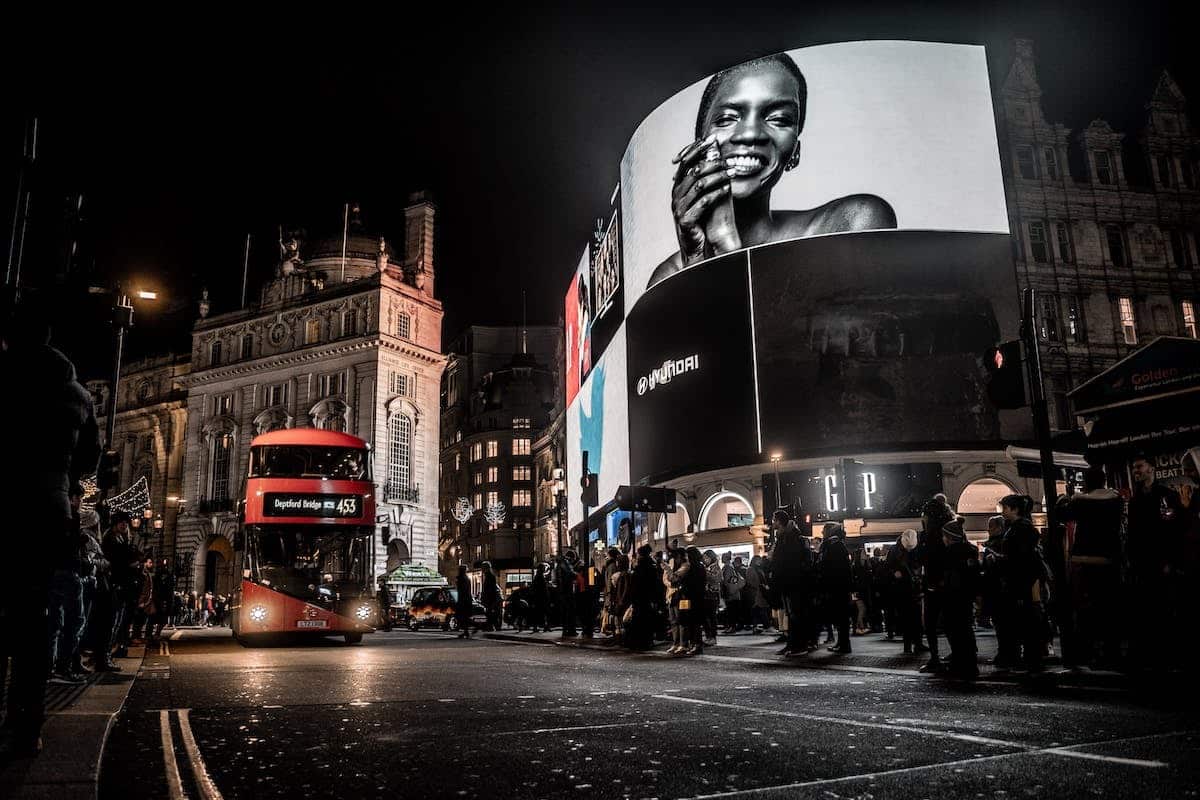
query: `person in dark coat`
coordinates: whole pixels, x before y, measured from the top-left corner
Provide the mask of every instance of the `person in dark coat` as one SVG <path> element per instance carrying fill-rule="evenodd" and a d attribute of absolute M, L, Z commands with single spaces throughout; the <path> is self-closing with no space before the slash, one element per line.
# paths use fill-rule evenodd
<path fill-rule="evenodd" d="M 978 590 L 980 567 L 978 548 L 966 540 L 961 521 L 956 519 L 944 524 L 941 529 L 945 548 L 945 579 L 943 593 L 943 614 L 946 636 L 950 646 L 950 674 L 962 679 L 978 678 L 977 645 L 974 633 L 974 603 Z"/>
<path fill-rule="evenodd" d="M 1139 455 L 1130 461 L 1134 486 L 1128 504 L 1127 552 L 1129 565 L 1131 611 L 1134 626 L 1130 646 L 1130 659 L 1144 668 L 1161 664 L 1165 653 L 1173 649 L 1171 638 L 1175 624 L 1174 613 L 1178 594 L 1175 590 L 1176 574 L 1182 560 L 1182 547 L 1187 513 L 1178 492 L 1156 479 L 1154 466 L 1145 455 Z"/>
<path fill-rule="evenodd" d="M 689 546 L 684 552 L 685 567 L 676 573 L 680 578 L 681 601 L 680 606 L 680 624 L 683 631 L 684 655 L 691 656 L 703 654 L 703 641 L 702 634 L 705 610 L 705 601 L 707 581 L 707 573 L 701 552 L 696 546 Z"/>
<path fill-rule="evenodd" d="M 549 607 L 549 591 L 546 576 L 550 566 L 543 562 L 538 564 L 533 577 L 528 597 L 530 608 L 529 620 L 531 625 L 532 632 L 537 633 L 540 627 L 549 630 L 550 626 L 547 615 Z"/>
<path fill-rule="evenodd" d="M 1079 665 L 1116 666 L 1120 656 L 1120 628 L 1115 621 L 1119 618 L 1121 579 L 1121 534 L 1124 512 L 1124 501 L 1116 491 L 1106 487 L 1104 469 L 1093 467 L 1085 471 L 1085 491 L 1074 495 L 1062 510 L 1061 519 L 1074 526 L 1068 553 L 1067 581 L 1076 638 L 1074 657 Z"/>
<path fill-rule="evenodd" d="M 500 630 L 502 626 L 502 596 L 496 574 L 490 562 L 485 561 L 481 564 L 482 570 L 482 579 L 481 602 L 485 609 L 487 615 L 489 627 L 493 630 Z"/>
<path fill-rule="evenodd" d="M 94 473 L 99 455 L 99 437 L 89 392 L 77 381 L 75 368 L 67 357 L 50 345 L 49 314 L 25 296 L 19 306 L 6 296 L 0 311 L 0 376 L 3 436 L 7 452 L 0 466 L 0 498 L 5 515 L 5 578 L 0 587 L 0 687 L 11 662 L 4 724 L 10 739 L 0 744 L 1 756 L 30 757 L 40 753 L 46 688 L 51 666 L 47 614 L 55 555 L 73 530 L 68 489 L 84 475 Z"/>
<path fill-rule="evenodd" d="M 578 557 L 573 550 L 566 550 L 559 558 L 556 565 L 554 576 L 555 587 L 557 592 L 559 609 L 562 617 L 562 638 L 575 637 L 577 633 L 575 618 L 576 611 L 575 607 L 576 587 L 575 567 Z"/>
<path fill-rule="evenodd" d="M 908 655 L 927 651 L 922 642 L 921 601 L 919 569 L 917 560 L 918 535 L 916 529 L 905 529 L 889 550 L 885 562 L 888 571 L 889 599 L 889 617 L 888 626 L 889 637 L 899 632 L 903 641 L 903 652 Z"/>
<path fill-rule="evenodd" d="M 786 645 L 778 654 L 785 656 L 802 656 L 811 650 L 809 642 L 813 625 L 811 611 L 815 589 L 815 564 L 810 544 L 785 510 L 777 510 L 772 517 L 772 526 L 775 531 L 775 541 L 770 560 L 771 572 L 767 580 L 779 593 L 788 622 L 788 640 Z"/>
<path fill-rule="evenodd" d="M 955 519 L 948 506 L 940 498 L 928 500 L 923 508 L 922 519 L 923 530 L 920 534 L 918 548 L 918 561 L 923 572 L 924 629 L 930 654 L 929 662 L 921 668 L 922 672 L 940 672 L 944 667 L 940 657 L 938 637 L 938 630 L 942 615 L 945 574 L 945 547 L 941 531 L 942 526 Z"/>
<path fill-rule="evenodd" d="M 633 566 L 630 593 L 630 604 L 633 610 L 629 624 L 625 628 L 624 645 L 634 650 L 645 650 L 652 646 L 655 633 L 659 627 L 658 616 L 663 583 L 660 570 L 652 556 L 652 548 L 648 545 L 643 545 L 638 549 L 636 562 Z"/>
<path fill-rule="evenodd" d="M 1000 500 L 1001 513 L 1006 523 L 1000 550 L 992 559 L 999 569 L 1001 588 L 998 612 L 1002 612 L 997 630 L 998 652 L 995 662 L 998 667 L 1009 668 L 1022 664 L 1030 670 L 1040 669 L 1045 648 L 1044 621 L 1039 587 L 1044 571 L 1039 545 L 1039 536 L 1031 521 L 1032 499 L 1025 495 L 1009 495 Z"/>
<path fill-rule="evenodd" d="M 392 599 L 392 595 L 387 585 L 386 575 L 381 575 L 378 579 L 377 601 L 379 605 L 381 626 L 384 631 L 392 631 L 392 616 L 391 611 Z"/>
<path fill-rule="evenodd" d="M 827 524 L 825 528 L 820 554 L 819 571 L 819 588 L 826 621 L 834 625 L 838 633 L 838 640 L 827 649 L 832 652 L 847 654 L 851 652 L 850 626 L 850 611 L 852 587 L 852 571 L 849 553 L 844 543 L 845 530 L 840 524 Z"/>
<path fill-rule="evenodd" d="M 471 583 L 468 574 L 466 565 L 459 565 L 456 580 L 456 596 L 455 613 L 459 629 L 459 638 L 470 639 L 470 630 L 473 607 L 473 599 Z"/>

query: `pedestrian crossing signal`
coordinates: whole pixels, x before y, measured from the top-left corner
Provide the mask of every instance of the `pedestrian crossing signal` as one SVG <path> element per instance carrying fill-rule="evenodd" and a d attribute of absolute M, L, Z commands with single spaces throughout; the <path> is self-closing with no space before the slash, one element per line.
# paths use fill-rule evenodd
<path fill-rule="evenodd" d="M 988 371 L 987 393 L 994 406 L 1001 409 L 1014 409 L 1024 407 L 1027 403 L 1022 360 L 1021 341 L 1014 340 L 989 349 L 985 361 Z"/>
<path fill-rule="evenodd" d="M 595 473 L 588 472 L 581 475 L 580 484 L 583 490 L 581 494 L 581 503 L 585 506 L 591 508 L 599 506 L 598 497 L 598 475 Z"/>

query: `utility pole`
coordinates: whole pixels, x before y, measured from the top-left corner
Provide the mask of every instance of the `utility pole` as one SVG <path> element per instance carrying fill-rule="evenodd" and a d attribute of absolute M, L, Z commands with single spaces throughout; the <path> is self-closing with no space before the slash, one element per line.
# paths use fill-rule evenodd
<path fill-rule="evenodd" d="M 1025 344 L 1027 373 L 1031 391 L 1030 402 L 1040 457 L 1044 497 L 1044 511 L 1046 515 L 1048 532 L 1054 528 L 1054 507 L 1057 496 L 1056 479 L 1047 405 L 1041 368 L 1035 296 L 1035 290 L 1026 287 L 1023 291 L 1021 334 Z"/>

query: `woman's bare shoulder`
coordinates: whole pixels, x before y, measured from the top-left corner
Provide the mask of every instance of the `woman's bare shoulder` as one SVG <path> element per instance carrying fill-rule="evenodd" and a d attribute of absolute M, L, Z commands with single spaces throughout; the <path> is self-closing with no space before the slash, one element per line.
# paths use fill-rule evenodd
<path fill-rule="evenodd" d="M 676 252 L 662 262 L 655 268 L 647 282 L 646 288 L 649 289 L 666 278 L 682 270 L 682 260 L 679 252 Z"/>
<path fill-rule="evenodd" d="M 897 227 L 896 215 L 889 203 L 876 195 L 866 194 L 856 194 L 834 199 L 814 209 L 774 212 L 782 238 L 790 238 L 858 230 L 892 229 Z"/>

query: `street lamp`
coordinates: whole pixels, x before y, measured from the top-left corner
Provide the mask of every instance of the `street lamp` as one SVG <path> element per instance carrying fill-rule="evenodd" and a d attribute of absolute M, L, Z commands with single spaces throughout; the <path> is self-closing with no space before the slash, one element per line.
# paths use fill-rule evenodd
<path fill-rule="evenodd" d="M 776 507 L 779 508 L 783 506 L 779 469 L 779 465 L 782 459 L 782 453 L 775 452 L 770 455 L 770 460 L 773 466 L 776 486 Z"/>

